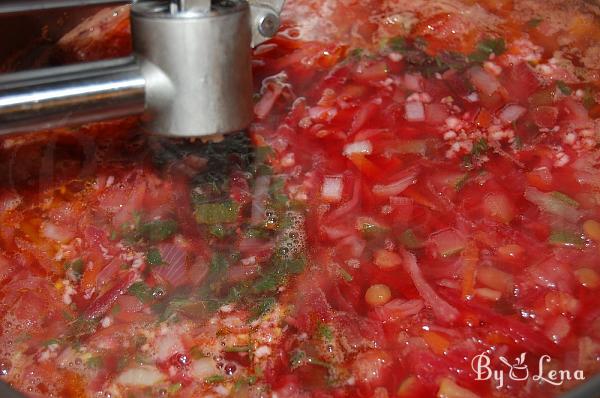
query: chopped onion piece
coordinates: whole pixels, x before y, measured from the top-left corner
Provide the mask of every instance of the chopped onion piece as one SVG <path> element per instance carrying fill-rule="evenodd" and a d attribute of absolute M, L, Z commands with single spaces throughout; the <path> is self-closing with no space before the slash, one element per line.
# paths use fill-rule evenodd
<path fill-rule="evenodd" d="M 458 386 L 455 382 L 448 378 L 444 378 L 441 382 L 437 395 L 438 398 L 478 398 L 480 396 L 465 388 Z"/>
<path fill-rule="evenodd" d="M 512 275 L 496 268 L 489 266 L 483 266 L 478 269 L 477 274 L 477 280 L 482 284 L 489 288 L 502 292 L 510 292 L 512 289 L 514 284 Z"/>
<path fill-rule="evenodd" d="M 347 144 L 344 146 L 343 153 L 346 156 L 350 156 L 354 154 L 359 154 L 368 155 L 372 153 L 373 147 L 371 141 L 358 141 Z"/>
<path fill-rule="evenodd" d="M 121 385 L 139 387 L 151 387 L 164 380 L 164 375 L 159 370 L 152 366 L 142 366 L 126 370 L 117 377 L 116 382 Z"/>
<path fill-rule="evenodd" d="M 466 240 L 463 236 L 453 229 L 448 229 L 433 234 L 430 239 L 437 249 L 437 252 L 443 257 L 448 257 L 461 252 L 465 248 L 466 244 Z"/>
<path fill-rule="evenodd" d="M 339 202 L 341 200 L 343 191 L 343 179 L 339 176 L 326 176 L 324 179 L 321 191 L 321 196 L 326 202 L 333 203 Z"/>
<path fill-rule="evenodd" d="M 358 236 L 354 234 L 350 234 L 339 241 L 337 248 L 341 250 L 342 253 L 346 253 L 352 257 L 359 258 L 363 253 L 366 247 L 366 241 L 362 239 Z"/>
<path fill-rule="evenodd" d="M 493 76 L 480 67 L 476 66 L 469 70 L 469 75 L 471 83 L 480 91 L 484 94 L 489 96 L 495 93 L 501 86 L 498 80 Z"/>
<path fill-rule="evenodd" d="M 492 301 L 497 301 L 501 298 L 502 294 L 502 293 L 496 290 L 491 289 L 487 288 L 478 288 L 474 290 L 476 295 L 479 297 Z"/>
<path fill-rule="evenodd" d="M 156 341 L 156 352 L 155 356 L 158 361 L 165 361 L 173 355 L 177 353 L 184 352 L 183 344 L 178 336 L 173 333 L 168 333 L 158 337 Z"/>
<path fill-rule="evenodd" d="M 582 216 L 581 212 L 575 208 L 551 193 L 544 193 L 532 187 L 528 187 L 526 190 L 524 195 L 527 200 L 537 205 L 541 210 L 551 214 L 553 214 L 571 222 L 577 222 Z"/>
<path fill-rule="evenodd" d="M 408 121 L 425 121 L 425 111 L 424 107 L 422 103 L 418 101 L 410 101 L 405 104 L 405 116 Z"/>
<path fill-rule="evenodd" d="M 558 343 L 570 333 L 571 327 L 569 321 L 565 317 L 561 315 L 550 321 L 546 326 L 545 332 L 548 338 L 556 343 Z"/>
<path fill-rule="evenodd" d="M 513 204 L 506 195 L 499 193 L 491 193 L 486 195 L 483 201 L 484 209 L 487 215 L 499 222 L 506 223 L 506 224 L 510 223 L 515 216 L 515 209 Z"/>
<path fill-rule="evenodd" d="M 511 123 L 517 120 L 526 113 L 527 109 L 522 106 L 513 104 L 509 104 L 502 109 L 498 115 L 501 120 L 506 123 Z"/>
<path fill-rule="evenodd" d="M 190 368 L 190 372 L 194 378 L 199 380 L 203 380 L 213 375 L 218 374 L 218 369 L 214 360 L 211 358 L 205 357 L 207 358 L 201 358 L 193 361 Z"/>
<path fill-rule="evenodd" d="M 67 242 L 75 237 L 75 232 L 71 226 L 65 225 L 58 225 L 48 221 L 42 222 L 41 230 L 41 234 L 45 237 L 52 240 L 59 242 Z"/>
<path fill-rule="evenodd" d="M 395 196 L 398 195 L 411 185 L 415 184 L 417 181 L 417 176 L 420 171 L 416 168 L 410 168 L 401 174 L 396 181 L 386 185 L 375 185 L 373 188 L 373 192 L 376 196 L 385 197 Z"/>

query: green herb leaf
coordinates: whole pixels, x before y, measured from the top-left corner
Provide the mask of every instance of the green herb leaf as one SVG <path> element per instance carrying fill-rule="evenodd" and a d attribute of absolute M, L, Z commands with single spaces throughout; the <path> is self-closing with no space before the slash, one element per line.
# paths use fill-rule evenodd
<path fill-rule="evenodd" d="M 96 356 L 88 359 L 85 363 L 88 368 L 96 369 L 100 368 L 103 364 L 103 360 L 102 357 L 98 356 Z"/>
<path fill-rule="evenodd" d="M 470 176 L 469 173 L 466 173 L 458 179 L 454 185 L 457 192 L 461 191 L 462 189 L 466 184 L 469 180 Z"/>
<path fill-rule="evenodd" d="M 352 275 L 342 267 L 338 267 L 338 274 L 347 282 L 351 282 L 353 279 Z"/>
<path fill-rule="evenodd" d="M 423 240 L 416 235 L 412 229 L 407 229 L 400 235 L 399 240 L 402 245 L 408 249 L 418 249 L 424 246 Z"/>
<path fill-rule="evenodd" d="M 326 324 L 319 322 L 317 328 L 317 332 L 318 336 L 326 340 L 327 341 L 332 341 L 334 337 L 334 334 L 332 328 Z"/>
<path fill-rule="evenodd" d="M 246 237 L 251 238 L 263 239 L 267 239 L 271 237 L 271 231 L 265 228 L 255 227 L 250 227 L 245 231 Z"/>
<path fill-rule="evenodd" d="M 473 144 L 473 147 L 471 153 L 474 156 L 479 156 L 487 152 L 489 148 L 487 140 L 485 138 L 481 138 Z"/>
<path fill-rule="evenodd" d="M 583 248 L 585 243 L 584 238 L 579 234 L 574 233 L 569 231 L 562 231 L 554 231 L 550 236 L 548 240 L 550 244 L 574 248 Z"/>
<path fill-rule="evenodd" d="M 219 239 L 223 239 L 227 236 L 227 232 L 223 225 L 221 224 L 214 224 L 216 225 L 211 225 L 209 229 L 209 233 L 213 236 Z"/>
<path fill-rule="evenodd" d="M 252 351 L 252 346 L 248 345 L 244 345 L 246 346 L 235 346 L 227 347 L 225 348 L 225 352 L 234 353 L 247 352 Z"/>
<path fill-rule="evenodd" d="M 146 256 L 146 261 L 149 265 L 158 266 L 163 264 L 163 261 L 159 250 L 155 248 L 151 248 L 147 251 Z"/>
<path fill-rule="evenodd" d="M 531 18 L 527 23 L 527 27 L 531 29 L 533 29 L 537 27 L 543 20 L 542 18 Z"/>
<path fill-rule="evenodd" d="M 294 370 L 303 365 L 306 361 L 307 356 L 305 352 L 302 350 L 295 350 L 292 354 L 290 358 L 290 367 L 293 371 Z"/>
<path fill-rule="evenodd" d="M 274 208 L 279 209 L 286 208 L 288 200 L 288 196 L 286 195 L 284 190 L 285 186 L 285 179 L 281 178 L 273 178 L 269 190 L 270 195 L 271 199 L 271 203 Z"/>
<path fill-rule="evenodd" d="M 266 297 L 259 300 L 252 310 L 252 314 L 251 321 L 258 319 L 264 315 L 274 307 L 276 303 L 276 299 L 273 297 Z"/>
<path fill-rule="evenodd" d="M 596 105 L 596 102 L 594 93 L 590 87 L 586 87 L 584 91 L 584 95 L 582 99 L 582 101 L 587 110 L 588 109 L 589 109 Z"/>
<path fill-rule="evenodd" d="M 167 392 L 170 394 L 174 394 L 178 392 L 182 387 L 182 384 L 180 383 L 176 383 L 171 385 L 167 388 Z"/>
<path fill-rule="evenodd" d="M 80 279 L 83 273 L 84 269 L 84 261 L 80 258 L 77 259 L 65 264 L 64 267 L 67 272 L 70 272 L 75 279 L 78 280 Z"/>
<path fill-rule="evenodd" d="M 111 311 L 111 314 L 115 315 L 118 314 L 121 310 L 121 305 L 118 303 L 117 303 L 112 307 Z"/>
<path fill-rule="evenodd" d="M 491 38 L 487 38 L 478 43 L 476 51 L 469 55 L 469 58 L 471 61 L 480 63 L 485 61 L 489 59 L 490 55 L 494 54 L 499 55 L 503 54 L 506 50 L 506 45 L 504 39 L 500 38 L 493 39 Z"/>
<path fill-rule="evenodd" d="M 190 355 L 192 358 L 193 359 L 199 359 L 207 357 L 207 355 L 202 351 L 201 347 L 197 346 L 193 346 L 190 351 Z"/>
<path fill-rule="evenodd" d="M 149 301 L 153 298 L 153 289 L 151 288 L 143 282 L 136 282 L 130 286 L 128 290 L 128 293 L 138 298 L 141 302 L 145 303 Z"/>
<path fill-rule="evenodd" d="M 572 207 L 577 208 L 580 206 L 579 202 L 567 195 L 561 192 L 557 191 L 553 191 L 551 194 L 554 198 L 558 199 Z"/>
<path fill-rule="evenodd" d="M 227 200 L 220 203 L 205 203 L 196 205 L 194 214 L 196 219 L 196 222 L 200 224 L 215 224 L 232 223 L 236 221 L 238 217 L 239 209 L 239 205 L 231 200 Z"/>
<path fill-rule="evenodd" d="M 221 383 L 221 382 L 225 381 L 225 377 L 221 375 L 212 375 L 214 376 L 207 377 L 205 380 L 206 383 L 213 384 Z"/>
<path fill-rule="evenodd" d="M 349 57 L 354 58 L 360 58 L 363 54 L 364 50 L 361 48 L 353 48 L 349 53 Z"/>
<path fill-rule="evenodd" d="M 388 47 L 392 50 L 394 51 L 401 52 L 407 49 L 407 42 L 405 38 L 401 36 L 397 36 L 397 37 L 390 38 L 387 42 Z"/>
<path fill-rule="evenodd" d="M 47 347 L 51 345 L 60 345 L 61 343 L 62 342 L 58 339 L 55 338 L 47 340 L 42 343 L 43 346 Z"/>
<path fill-rule="evenodd" d="M 556 83 L 557 86 L 562 93 L 566 95 L 570 95 L 572 92 L 572 90 L 570 86 L 569 86 L 564 82 L 560 80 L 557 80 Z"/>
<path fill-rule="evenodd" d="M 359 224 L 359 229 L 363 236 L 368 239 L 376 238 L 386 233 L 387 233 L 388 229 L 370 220 L 365 218 L 366 219 L 358 220 Z"/>
<path fill-rule="evenodd" d="M 176 233 L 178 229 L 177 222 L 173 220 L 155 220 L 141 225 L 141 229 L 142 235 L 152 243 L 163 241 L 170 238 Z"/>

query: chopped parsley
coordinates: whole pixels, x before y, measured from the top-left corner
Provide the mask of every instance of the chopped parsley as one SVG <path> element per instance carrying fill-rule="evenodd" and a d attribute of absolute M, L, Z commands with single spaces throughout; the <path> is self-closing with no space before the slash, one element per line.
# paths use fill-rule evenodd
<path fill-rule="evenodd" d="M 222 224 L 215 224 L 210 226 L 209 231 L 210 235 L 218 239 L 222 239 L 226 237 L 228 234 L 228 232 Z"/>
<path fill-rule="evenodd" d="M 197 346 L 193 346 L 190 351 L 190 355 L 192 358 L 193 359 L 199 359 L 207 357 L 207 355 L 202 351 L 201 347 Z"/>
<path fill-rule="evenodd" d="M 145 303 L 149 301 L 153 298 L 153 289 L 151 288 L 143 282 L 135 282 L 128 288 L 128 293 L 138 298 L 141 302 Z"/>
<path fill-rule="evenodd" d="M 59 345 L 61 344 L 61 340 L 53 338 L 54 339 L 51 339 L 47 340 L 42 343 L 43 346 L 47 347 L 51 345 Z"/>
<path fill-rule="evenodd" d="M 237 220 L 239 211 L 239 205 L 231 200 L 224 200 L 226 201 L 215 203 L 208 203 L 196 204 L 194 214 L 197 224 L 208 224 L 210 225 L 215 224 L 232 223 Z"/>
<path fill-rule="evenodd" d="M 334 337 L 334 333 L 333 330 L 329 325 L 319 322 L 317 328 L 317 335 L 327 341 L 332 341 Z"/>
<path fill-rule="evenodd" d="M 412 229 L 407 229 L 400 235 L 399 240 L 402 245 L 408 249 L 417 249 L 423 247 L 424 243 L 422 239 L 418 237 Z"/>
<path fill-rule="evenodd" d="M 289 361 L 290 367 L 293 371 L 294 370 L 303 365 L 306 361 L 306 357 L 307 357 L 306 353 L 302 350 L 295 350 L 292 354 Z"/>
<path fill-rule="evenodd" d="M 178 392 L 182 387 L 182 384 L 180 383 L 176 383 L 171 385 L 167 388 L 167 392 L 170 394 L 174 394 Z"/>
<path fill-rule="evenodd" d="M 569 247 L 578 248 L 584 247 L 585 241 L 583 237 L 579 234 L 564 230 L 557 231 L 553 231 L 549 238 L 548 242 L 553 245 Z"/>
<path fill-rule="evenodd" d="M 561 192 L 557 191 L 554 191 L 550 193 L 554 198 L 558 199 L 563 202 L 572 207 L 578 208 L 581 205 L 576 200 L 565 194 Z"/>
<path fill-rule="evenodd" d="M 588 109 L 589 109 L 596 105 L 596 102 L 594 93 L 590 87 L 586 87 L 584 91 L 584 95 L 583 96 L 582 101 L 587 110 Z"/>
<path fill-rule="evenodd" d="M 486 38 L 479 42 L 477 46 L 475 51 L 469 55 L 469 59 L 473 62 L 480 63 L 486 61 L 493 54 L 497 56 L 503 54 L 506 50 L 506 45 L 504 39 L 500 38 Z"/>
<path fill-rule="evenodd" d="M 141 225 L 141 233 L 146 239 L 152 243 L 163 241 L 170 238 L 177 232 L 178 226 L 175 220 L 155 220 Z"/>
<path fill-rule="evenodd" d="M 489 148 L 487 140 L 484 138 L 480 138 L 480 139 L 476 141 L 473 145 L 473 147 L 471 153 L 474 156 L 479 156 L 483 154 L 488 151 Z"/>
<path fill-rule="evenodd" d="M 338 274 L 347 282 L 351 282 L 353 279 L 352 275 L 342 267 L 338 267 Z"/>
<path fill-rule="evenodd" d="M 162 258 L 159 250 L 155 248 L 150 248 L 146 253 L 146 260 L 147 264 L 155 266 L 161 265 L 163 264 L 163 260 Z"/>
<path fill-rule="evenodd" d="M 354 48 L 348 53 L 350 58 L 359 58 L 363 55 L 364 51 L 362 48 Z"/>
<path fill-rule="evenodd" d="M 103 360 L 102 357 L 98 356 L 94 356 L 94 357 L 89 358 L 85 363 L 87 367 L 93 369 L 97 369 L 101 368 L 103 364 Z"/>
<path fill-rule="evenodd" d="M 84 269 L 84 261 L 80 258 L 76 259 L 71 262 L 65 263 L 64 268 L 66 272 L 72 276 L 75 280 L 79 280 L 81 277 L 83 273 Z"/>
<path fill-rule="evenodd" d="M 252 315 L 251 320 L 257 319 L 261 317 L 271 310 L 275 305 L 277 301 L 274 297 L 267 297 L 260 299 L 252 309 L 251 311 Z"/>
<path fill-rule="evenodd" d="M 205 380 L 206 383 L 213 384 L 221 383 L 221 382 L 225 381 L 225 377 L 221 375 L 214 375 L 207 377 Z"/>
<path fill-rule="evenodd" d="M 178 231 L 178 225 L 176 221 L 171 219 L 159 220 L 153 220 L 145 222 L 141 219 L 143 218 L 141 213 L 135 213 L 132 221 L 121 225 L 120 232 L 112 230 L 110 240 L 116 240 L 120 236 L 127 244 L 137 244 L 143 241 L 151 243 L 156 243 L 161 242 L 170 238 Z"/>
<path fill-rule="evenodd" d="M 455 189 L 457 192 L 461 191 L 464 186 L 466 185 L 469 180 L 470 176 L 469 173 L 466 173 L 460 177 L 455 183 L 454 185 Z"/>
<path fill-rule="evenodd" d="M 537 17 L 530 19 L 527 23 L 527 27 L 531 29 L 538 27 L 543 20 L 542 18 Z"/>
<path fill-rule="evenodd" d="M 332 366 L 328 363 L 313 357 L 307 355 L 305 351 L 298 349 L 293 352 L 289 362 L 291 370 L 294 370 L 306 364 L 309 364 L 329 368 Z"/>
<path fill-rule="evenodd" d="M 234 346 L 226 347 L 224 351 L 226 352 L 233 353 L 248 352 L 252 351 L 252 346 L 248 345 L 244 345 L 246 346 Z"/>
<path fill-rule="evenodd" d="M 572 90 L 570 86 L 569 86 L 564 82 L 560 80 L 556 80 L 556 85 L 559 89 L 564 95 L 570 95 L 572 92 Z"/>

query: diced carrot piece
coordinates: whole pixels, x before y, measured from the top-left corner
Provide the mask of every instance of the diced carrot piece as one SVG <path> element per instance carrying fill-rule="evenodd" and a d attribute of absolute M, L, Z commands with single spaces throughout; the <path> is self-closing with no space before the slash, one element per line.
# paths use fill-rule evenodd
<path fill-rule="evenodd" d="M 362 154 L 353 154 L 349 156 L 349 157 L 353 164 L 358 168 L 360 172 L 368 177 L 372 178 L 376 178 L 382 175 L 382 170 L 373 163 L 373 162 L 366 158 L 366 156 Z"/>
<path fill-rule="evenodd" d="M 463 266 L 462 271 L 463 275 L 462 288 L 462 295 L 465 300 L 473 296 L 474 292 L 475 280 L 475 272 L 477 263 L 479 259 L 479 251 L 476 244 L 471 241 L 467 245 L 462 254 Z"/>
<path fill-rule="evenodd" d="M 479 127 L 484 128 L 488 128 L 491 124 L 493 120 L 491 113 L 487 110 L 485 109 L 481 109 L 476 119 L 476 122 Z"/>
<path fill-rule="evenodd" d="M 434 353 L 438 355 L 442 355 L 446 353 L 450 344 L 449 340 L 445 337 L 438 333 L 430 331 L 423 331 L 423 337 L 428 345 Z"/>
<path fill-rule="evenodd" d="M 84 290 L 90 289 L 96 286 L 97 277 L 102 267 L 98 264 L 94 264 L 93 262 L 89 262 L 85 267 L 82 277 L 81 281 L 81 285 Z"/>
<path fill-rule="evenodd" d="M 402 194 L 412 199 L 416 203 L 436 211 L 436 207 L 434 203 L 421 193 L 413 186 L 406 189 Z"/>

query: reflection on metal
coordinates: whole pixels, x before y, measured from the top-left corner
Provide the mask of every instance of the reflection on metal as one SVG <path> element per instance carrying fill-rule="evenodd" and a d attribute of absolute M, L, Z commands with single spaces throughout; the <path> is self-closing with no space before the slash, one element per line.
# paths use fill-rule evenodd
<path fill-rule="evenodd" d="M 159 0 L 134 2 L 131 13 L 132 36 L 135 59 L 123 60 L 46 69 L 39 71 L 0 76 L 0 134 L 15 133 L 79 124 L 145 112 L 143 120 L 146 128 L 153 133 L 170 136 L 201 136 L 233 132 L 248 128 L 253 116 L 251 62 L 251 48 L 275 34 L 279 26 L 279 14 L 284 0 L 244 1 L 240 0 Z M 110 3 L 115 1 L 76 1 L 60 0 L 53 2 L 27 0 L 21 3 L 12 1 L 5 4 L 5 10 L 32 9 L 87 4 Z"/>
<path fill-rule="evenodd" d="M 122 3 L 130 3 L 133 1 L 123 0 L 9 0 L 9 1 L 0 1 L 0 14 L 19 13 L 24 13 L 28 12 L 64 8 L 88 6 L 113 4 Z"/>
<path fill-rule="evenodd" d="M 144 111 L 145 89 L 145 81 L 136 60 L 132 58 L 121 59 L 15 73 L 0 76 L 0 134 L 40 130 L 137 114 Z"/>
<path fill-rule="evenodd" d="M 285 0 L 249 0 L 251 10 L 252 42 L 252 46 L 256 46 L 274 35 L 280 27 L 280 16 Z"/>

